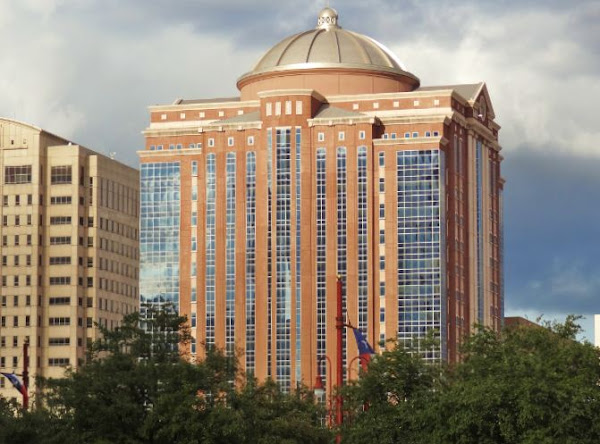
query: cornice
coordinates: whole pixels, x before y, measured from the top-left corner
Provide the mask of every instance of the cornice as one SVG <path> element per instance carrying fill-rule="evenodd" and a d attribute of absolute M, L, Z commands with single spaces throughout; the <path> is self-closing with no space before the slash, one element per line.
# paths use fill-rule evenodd
<path fill-rule="evenodd" d="M 176 111 L 193 110 L 222 109 L 245 108 L 259 108 L 260 104 L 260 100 L 251 100 L 247 101 L 241 101 L 219 102 L 195 103 L 169 104 L 170 105 L 153 105 L 147 107 L 150 112 L 165 111 Z"/>
<path fill-rule="evenodd" d="M 256 94 L 262 99 L 274 97 L 285 96 L 308 96 L 313 97 L 318 100 L 322 102 L 326 102 L 327 100 L 324 96 L 317 91 L 313 89 L 279 89 L 275 90 L 271 90 L 261 91 Z"/>
<path fill-rule="evenodd" d="M 423 137 L 413 138 L 381 139 L 373 139 L 373 145 L 376 146 L 383 146 L 381 147 L 398 145 L 429 144 L 438 147 L 439 145 L 446 146 L 449 142 L 449 140 L 442 136 L 436 137 Z"/>
<path fill-rule="evenodd" d="M 372 125 L 376 123 L 378 119 L 376 117 L 368 116 L 355 116 L 351 117 L 324 118 L 307 119 L 308 127 L 321 126 L 348 125 L 353 125 L 361 123 L 367 123 Z"/>

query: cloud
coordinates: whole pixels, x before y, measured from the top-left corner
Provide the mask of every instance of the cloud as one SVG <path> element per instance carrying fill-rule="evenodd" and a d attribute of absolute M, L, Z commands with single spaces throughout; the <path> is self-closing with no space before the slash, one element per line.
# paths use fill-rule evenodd
<path fill-rule="evenodd" d="M 133 166 L 137 164 L 135 152 L 143 143 L 139 134 L 147 124 L 146 105 L 171 102 L 178 97 L 205 97 L 236 94 L 235 79 L 250 69 L 264 51 L 286 36 L 313 27 L 324 1 L 312 0 L 299 7 L 297 2 L 229 0 L 222 2 L 107 0 L 0 0 L 0 41 L 2 78 L 0 82 L 0 114 L 32 122 L 68 137 L 73 137 L 96 150 L 126 152 L 120 157 Z M 441 1 L 400 3 L 392 0 L 350 0 L 338 6 L 341 26 L 372 36 L 394 50 L 411 71 L 421 77 L 424 85 L 487 81 L 502 129 L 501 142 L 507 151 L 518 149 L 552 149 L 584 155 L 596 155 L 595 142 L 600 135 L 595 120 L 595 102 L 600 100 L 599 5 L 594 1 L 550 2 L 466 2 L 456 5 Z"/>
<path fill-rule="evenodd" d="M 421 31 L 402 35 L 390 44 L 412 72 L 421 77 L 423 84 L 467 83 L 484 80 L 488 85 L 498 120 L 503 127 L 501 133 L 501 144 L 508 150 L 527 148 L 541 150 L 551 149 L 586 156 L 599 154 L 594 144 L 600 135 L 596 117 L 596 102 L 600 101 L 600 59 L 596 42 L 600 39 L 599 25 L 589 17 L 600 17 L 600 8 L 596 2 L 579 2 L 578 6 L 565 11 L 551 8 L 533 8 L 531 3 L 500 10 L 472 3 L 464 3 L 456 11 L 453 6 L 423 6 L 425 23 L 420 23 Z M 445 17 L 441 27 L 440 17 Z"/>
<path fill-rule="evenodd" d="M 543 153 L 530 150 L 522 150 L 508 154 L 504 163 L 504 173 L 507 180 L 505 191 L 505 265 L 506 287 L 505 296 L 507 312 L 512 313 L 522 312 L 576 314 L 582 314 L 588 317 L 599 311 L 598 300 L 600 293 L 600 267 L 597 256 L 597 241 L 600 237 L 600 207 L 596 204 L 598 191 L 600 187 L 600 177 L 597 172 L 600 161 L 559 153 L 550 149 Z"/>

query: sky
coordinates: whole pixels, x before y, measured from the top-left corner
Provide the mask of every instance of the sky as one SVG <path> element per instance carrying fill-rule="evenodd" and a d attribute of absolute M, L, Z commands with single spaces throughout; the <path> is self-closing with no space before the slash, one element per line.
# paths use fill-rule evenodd
<path fill-rule="evenodd" d="M 441 0 L 330 0 L 331 6 L 338 10 L 340 26 L 372 37 L 390 48 L 424 86 L 486 81 L 499 125 L 505 181 L 505 306 L 507 315 L 563 320 L 567 314 L 583 315 L 584 337 L 593 341 L 593 313 L 600 313 L 600 198 L 600 120 L 596 105 L 600 102 L 600 1 L 512 0 L 450 2 Z M 0 0 L 0 116 L 28 122 L 105 154 L 114 152 L 117 159 L 137 168 L 137 151 L 143 147 L 142 132 L 148 123 L 148 105 L 167 104 L 179 99 L 237 96 L 236 78 L 249 71 L 265 51 L 288 35 L 315 27 L 318 11 L 328 3 L 324 0 Z"/>

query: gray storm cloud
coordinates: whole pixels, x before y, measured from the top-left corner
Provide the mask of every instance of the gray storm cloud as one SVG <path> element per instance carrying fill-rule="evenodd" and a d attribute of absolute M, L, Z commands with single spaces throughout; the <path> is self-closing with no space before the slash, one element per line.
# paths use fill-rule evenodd
<path fill-rule="evenodd" d="M 591 277 L 597 270 L 597 258 L 579 242 L 587 236 L 588 244 L 598 233 L 591 224 L 579 223 L 577 232 L 565 237 L 569 223 L 574 223 L 546 193 L 549 188 L 566 201 L 570 213 L 589 215 L 599 183 L 591 181 L 588 187 L 579 187 L 577 180 L 587 166 L 599 163 L 596 145 L 600 137 L 596 106 L 600 98 L 600 4 L 596 1 L 466 1 L 459 4 L 443 1 L 350 0 L 330 2 L 339 10 L 341 26 L 372 36 L 396 52 L 401 61 L 427 85 L 486 81 L 500 124 L 505 157 L 507 232 L 507 306 L 517 310 L 590 313 L 599 283 Z M 118 159 L 136 167 L 136 152 L 144 143 L 140 133 L 148 123 L 147 106 L 183 98 L 198 98 L 236 95 L 235 80 L 253 66 L 262 53 L 285 36 L 315 26 L 316 13 L 326 1 L 236 0 L 232 1 L 114 0 L 0 0 L 0 115 L 30 122 L 104 153 L 115 151 Z M 567 164 L 572 174 L 564 177 L 570 193 L 556 185 L 556 176 Z M 570 291 L 579 295 L 568 305 L 561 303 Z M 542 219 L 544 226 L 531 236 L 524 230 L 535 230 Z M 529 195 L 535 207 L 522 198 Z M 569 164 L 570 155 L 580 162 Z M 569 279 L 581 285 L 569 287 Z"/>

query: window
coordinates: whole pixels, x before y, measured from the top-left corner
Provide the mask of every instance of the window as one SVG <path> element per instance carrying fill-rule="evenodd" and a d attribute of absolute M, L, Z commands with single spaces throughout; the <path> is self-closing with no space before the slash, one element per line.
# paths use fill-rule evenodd
<path fill-rule="evenodd" d="M 70 338 L 68 337 L 58 337 L 56 338 L 49 338 L 49 346 L 66 346 L 70 345 Z"/>
<path fill-rule="evenodd" d="M 384 204 L 380 204 L 379 209 L 379 217 L 380 219 L 384 219 L 385 217 L 385 208 Z"/>
<path fill-rule="evenodd" d="M 94 242 L 93 241 L 93 237 L 91 236 L 89 236 L 87 240 L 87 246 L 89 247 L 93 247 Z"/>
<path fill-rule="evenodd" d="M 379 265 L 379 269 L 381 270 L 385 270 L 385 257 L 384 255 L 380 255 Z"/>
<path fill-rule="evenodd" d="M 70 324 L 70 317 L 50 317 L 49 320 L 49 325 L 52 326 L 69 326 Z"/>
<path fill-rule="evenodd" d="M 380 244 L 384 244 L 385 242 L 385 231 L 384 229 L 380 229 L 379 234 L 379 240 Z"/>
<path fill-rule="evenodd" d="M 13 278 L 14 286 L 17 287 L 20 285 L 20 277 L 18 276 L 14 276 Z"/>
<path fill-rule="evenodd" d="M 33 245 L 32 244 L 32 236 L 31 234 L 27 234 L 26 237 L 26 244 L 29 246 Z"/>
<path fill-rule="evenodd" d="M 26 286 L 31 286 L 31 275 L 26 275 Z"/>
<path fill-rule="evenodd" d="M 88 268 L 92 268 L 93 267 L 94 259 L 93 257 L 88 257 L 87 260 L 87 266 Z"/>
<path fill-rule="evenodd" d="M 70 285 L 72 279 L 68 276 L 58 276 L 56 277 L 50 277 L 49 280 L 49 285 Z"/>
<path fill-rule="evenodd" d="M 234 137 L 228 137 L 228 146 L 230 147 L 234 146 Z"/>
<path fill-rule="evenodd" d="M 407 131 L 404 135 L 405 138 L 410 138 L 410 133 L 408 132 Z"/>
<path fill-rule="evenodd" d="M 0 336 L 0 347 L 5 347 L 6 345 L 6 339 L 3 335 L 1 338 Z"/>
<path fill-rule="evenodd" d="M 69 236 L 57 236 L 55 237 L 50 237 L 50 245 L 70 245 L 71 243 L 71 237 Z"/>
<path fill-rule="evenodd" d="M 8 226 L 8 217 L 7 215 L 3 215 L 2 221 L 2 225 L 4 226 Z"/>
<path fill-rule="evenodd" d="M 378 155 L 378 161 L 379 167 L 384 167 L 385 165 L 385 155 L 383 152 L 379 152 Z"/>
<path fill-rule="evenodd" d="M 68 184 L 72 183 L 72 168 L 69 164 L 65 166 L 57 166 L 51 167 L 51 184 L 55 185 L 56 184 Z"/>
<path fill-rule="evenodd" d="M 6 307 L 7 305 L 6 296 L 2 296 L 1 299 L 1 305 L 2 307 Z"/>
<path fill-rule="evenodd" d="M 72 202 L 72 197 L 70 196 L 51 196 L 50 201 L 51 205 L 56 205 L 71 204 Z"/>
<path fill-rule="evenodd" d="M 50 257 L 49 260 L 49 265 L 70 265 L 71 263 L 71 257 L 69 256 L 62 256 L 58 257 Z"/>
<path fill-rule="evenodd" d="M 94 218 L 92 217 L 88 217 L 88 227 L 93 227 L 94 225 Z"/>
<path fill-rule="evenodd" d="M 67 366 L 71 363 L 70 362 L 69 358 L 49 358 L 48 363 L 49 366 L 60 367 Z"/>
<path fill-rule="evenodd" d="M 417 132 L 413 132 L 412 135 L 413 138 L 417 138 L 419 137 L 419 133 Z"/>
<path fill-rule="evenodd" d="M 319 132 L 318 135 L 318 140 L 319 142 L 323 142 L 325 140 L 325 136 L 323 132 Z"/>
<path fill-rule="evenodd" d="M 340 141 L 344 141 L 345 139 L 345 132 L 341 131 L 339 132 L 338 133 L 338 140 Z"/>
<path fill-rule="evenodd" d="M 254 144 L 254 136 L 248 136 L 247 143 L 249 146 L 253 146 Z"/>
<path fill-rule="evenodd" d="M 19 235 L 15 235 L 14 238 L 14 244 L 15 246 L 19 246 L 20 244 L 20 240 Z"/>
<path fill-rule="evenodd" d="M 210 147 L 214 147 L 215 143 L 214 138 L 209 138 L 208 141 L 208 146 Z"/>
<path fill-rule="evenodd" d="M 13 325 L 14 327 L 18 327 L 19 325 L 18 316 L 13 316 Z"/>
<path fill-rule="evenodd" d="M 430 131 L 426 131 L 425 133 L 425 137 L 431 137 L 431 133 Z"/>
<path fill-rule="evenodd" d="M 20 184 L 31 183 L 32 179 L 32 169 L 31 165 L 27 165 L 23 166 L 6 166 L 4 170 L 4 184 Z"/>
<path fill-rule="evenodd" d="M 52 297 L 50 298 L 49 299 L 49 305 L 70 305 L 70 297 Z"/>
<path fill-rule="evenodd" d="M 33 215 L 29 214 L 27 216 L 27 225 L 30 225 L 28 226 L 32 225 L 32 216 Z"/>
<path fill-rule="evenodd" d="M 360 140 L 364 140 L 366 137 L 366 132 L 364 130 L 360 130 L 362 131 L 359 131 L 359 138 Z"/>
<path fill-rule="evenodd" d="M 385 192 L 385 178 L 381 177 L 379 179 L 379 192 L 381 193 Z"/>
<path fill-rule="evenodd" d="M 32 205 L 32 194 L 28 194 L 27 197 L 27 205 Z"/>
<path fill-rule="evenodd" d="M 19 304 L 19 297 L 20 296 L 16 295 L 14 296 L 13 297 L 13 304 L 16 308 Z"/>
<path fill-rule="evenodd" d="M 15 206 L 20 206 L 20 195 L 15 195 Z"/>
<path fill-rule="evenodd" d="M 50 218 L 50 225 L 70 225 L 71 223 L 71 216 L 56 216 Z"/>
<path fill-rule="evenodd" d="M 5 195 L 3 197 L 3 206 L 8 206 L 8 197 L 9 196 Z"/>
<path fill-rule="evenodd" d="M 93 281 L 93 277 L 87 277 L 87 286 L 88 288 L 92 288 L 94 286 Z"/>
<path fill-rule="evenodd" d="M 192 226 L 196 226 L 197 224 L 197 211 L 192 211 L 191 216 L 191 224 Z"/>
<path fill-rule="evenodd" d="M 198 162 L 196 161 L 192 161 L 191 165 L 192 175 L 197 176 L 198 174 Z"/>
<path fill-rule="evenodd" d="M 26 264 L 27 266 L 31 266 L 31 255 L 26 255 Z"/>

